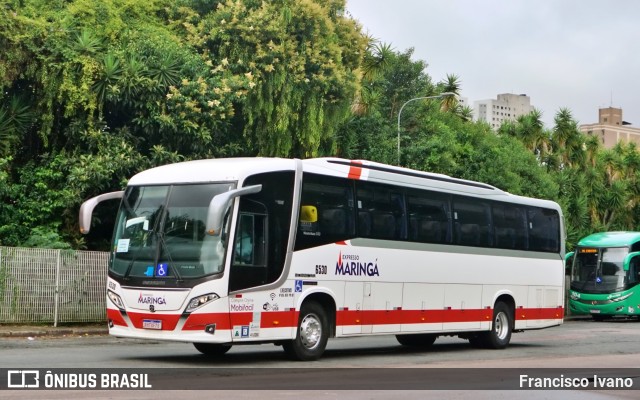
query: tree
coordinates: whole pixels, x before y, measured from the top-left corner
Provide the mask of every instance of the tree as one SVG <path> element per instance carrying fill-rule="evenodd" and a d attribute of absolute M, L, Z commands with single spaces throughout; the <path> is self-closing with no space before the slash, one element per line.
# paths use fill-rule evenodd
<path fill-rule="evenodd" d="M 331 154 L 354 159 L 367 159 L 390 164 L 397 164 L 397 136 L 396 123 L 399 110 L 404 102 L 416 97 L 435 95 L 435 88 L 429 75 L 425 73 L 426 63 L 412 60 L 413 48 L 403 52 L 392 51 L 389 45 L 375 43 L 368 47 L 364 69 L 368 71 L 361 85 L 368 99 L 366 113 L 355 112 L 340 128 L 336 137 L 337 151 Z M 411 113 L 403 121 L 403 131 L 412 130 Z"/>
<path fill-rule="evenodd" d="M 453 74 L 447 74 L 446 80 L 439 82 L 437 86 L 440 93 L 452 93 L 452 96 L 447 96 L 442 99 L 441 106 L 442 111 L 453 111 L 457 109 L 458 103 L 458 97 L 460 96 L 461 84 L 460 80 L 458 76 Z"/>
<path fill-rule="evenodd" d="M 202 51 L 217 55 L 217 62 L 239 75 L 250 77 L 250 88 L 241 107 L 244 119 L 243 132 L 249 143 L 255 143 L 254 154 L 266 156 L 288 156 L 309 157 L 317 155 L 322 143 L 330 141 L 338 125 L 347 118 L 358 87 L 357 75 L 365 48 L 366 41 L 356 28 L 355 22 L 342 16 L 345 0 L 320 1 L 310 0 L 293 1 L 281 0 L 266 2 L 229 0 L 218 4 L 216 12 L 207 15 L 198 26 L 198 36 L 202 41 Z"/>

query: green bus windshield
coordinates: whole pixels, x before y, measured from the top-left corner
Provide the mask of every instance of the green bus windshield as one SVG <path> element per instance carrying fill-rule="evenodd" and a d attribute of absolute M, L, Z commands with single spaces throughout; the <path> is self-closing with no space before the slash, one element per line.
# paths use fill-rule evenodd
<path fill-rule="evenodd" d="M 577 249 L 571 278 L 571 288 L 582 293 L 609 293 L 624 290 L 629 284 L 633 284 L 637 278 L 635 275 L 631 275 L 623 269 L 623 262 L 625 257 L 629 252 L 629 247 L 596 248 L 590 247 L 581 247 Z"/>

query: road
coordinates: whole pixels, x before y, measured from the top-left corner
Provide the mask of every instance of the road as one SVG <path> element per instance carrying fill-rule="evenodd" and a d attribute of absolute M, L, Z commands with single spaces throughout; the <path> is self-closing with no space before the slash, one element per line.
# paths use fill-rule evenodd
<path fill-rule="evenodd" d="M 156 371 L 154 387 L 198 388 L 203 381 L 200 377 L 206 375 L 208 383 L 201 387 L 211 390 L 212 378 L 222 379 L 219 387 L 237 389 L 272 389 L 261 393 L 262 398 L 285 398 L 304 391 L 320 398 L 337 398 L 346 389 L 359 389 L 348 391 L 350 398 L 385 398 L 392 393 L 380 389 L 424 389 L 425 379 L 437 379 L 433 387 L 449 389 L 465 389 L 465 383 L 482 390 L 484 382 L 503 377 L 516 381 L 512 375 L 540 368 L 552 368 L 552 374 L 569 376 L 577 368 L 603 369 L 640 369 L 640 323 L 636 320 L 622 320 L 599 322 L 588 320 L 568 320 L 561 327 L 513 334 L 510 346 L 504 350 L 472 349 L 468 342 L 454 337 L 440 337 L 428 350 L 417 350 L 400 346 L 392 335 L 347 339 L 331 339 L 323 358 L 315 362 L 293 362 L 286 359 L 281 347 L 271 345 L 235 346 L 222 358 L 214 359 L 201 355 L 189 343 L 152 342 L 97 336 L 62 338 L 11 338 L 0 341 L 0 368 L 15 369 L 61 369 L 76 371 L 80 368 L 97 369 L 126 368 Z M 594 391 L 527 391 L 478 390 L 472 398 L 515 398 L 538 398 L 535 393 L 551 399 L 556 392 L 564 399 L 571 399 L 573 395 L 581 399 L 638 398 L 638 390 Z M 172 391 L 117 391 L 118 398 L 173 398 Z M 83 391 L 30 391 L 36 398 L 82 398 Z M 250 398 L 257 390 L 232 390 L 226 393 L 236 398 Z M 444 398 L 465 398 L 469 392 L 462 390 L 446 390 Z M 403 390 L 403 398 L 425 398 L 424 391 Z M 196 397 L 206 397 L 207 390 L 189 392 Z M 12 394 L 19 395 L 20 391 L 0 392 L 0 396 Z M 97 391 L 91 397 L 100 398 L 104 391 Z"/>

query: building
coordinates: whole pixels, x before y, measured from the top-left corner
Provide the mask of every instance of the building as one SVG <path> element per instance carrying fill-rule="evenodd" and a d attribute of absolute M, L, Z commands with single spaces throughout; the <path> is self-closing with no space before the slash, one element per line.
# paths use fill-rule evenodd
<path fill-rule="evenodd" d="M 519 116 L 529 114 L 533 109 L 530 103 L 530 98 L 525 94 L 513 94 L 508 93 L 504 94 L 499 94 L 496 99 L 481 100 L 474 102 L 474 119 L 478 121 L 486 121 L 496 131 L 504 121 L 511 120 L 516 120 Z"/>
<path fill-rule="evenodd" d="M 579 130 L 589 135 L 593 135 L 599 137 L 602 143 L 605 148 L 612 148 L 620 141 L 629 142 L 633 142 L 640 145 L 640 128 L 632 127 L 630 123 L 623 120 L 623 114 L 621 108 L 608 107 L 599 109 L 599 122 L 592 124 L 584 124 L 579 126 Z"/>

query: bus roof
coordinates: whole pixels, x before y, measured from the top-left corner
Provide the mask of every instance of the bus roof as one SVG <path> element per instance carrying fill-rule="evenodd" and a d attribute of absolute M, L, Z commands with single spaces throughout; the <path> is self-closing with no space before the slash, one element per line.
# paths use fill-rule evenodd
<path fill-rule="evenodd" d="M 229 158 L 197 160 L 165 165 L 140 172 L 131 178 L 128 184 L 136 186 L 145 185 L 155 185 L 242 181 L 248 176 L 259 173 L 296 169 L 296 163 L 300 162 L 304 172 L 314 173 L 359 180 L 367 180 L 407 186 L 422 187 L 453 193 L 458 193 L 537 206 L 553 208 L 562 214 L 559 206 L 551 201 L 513 195 L 488 184 L 456 178 L 446 175 L 421 171 L 364 160 L 351 160 L 339 158 L 316 158 L 300 160 L 280 158 L 246 157 L 248 158 Z"/>
<path fill-rule="evenodd" d="M 591 247 L 619 247 L 628 246 L 640 241 L 640 232 L 622 231 L 616 232 L 601 232 L 592 234 L 582 239 L 578 242 L 578 246 Z"/>
<path fill-rule="evenodd" d="M 128 185 L 152 185 L 197 183 L 235 181 L 241 180 L 251 174 L 281 170 L 295 170 L 295 160 L 278 158 L 263 158 L 259 157 L 243 158 L 234 158 L 207 159 L 188 161 L 160 166 L 143 171 L 133 176 L 129 181 Z"/>

